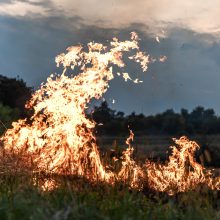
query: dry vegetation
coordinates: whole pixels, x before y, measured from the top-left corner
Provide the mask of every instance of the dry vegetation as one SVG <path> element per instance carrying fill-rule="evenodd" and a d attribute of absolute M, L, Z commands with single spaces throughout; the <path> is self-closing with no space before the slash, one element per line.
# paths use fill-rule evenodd
<path fill-rule="evenodd" d="M 203 186 L 199 187 L 195 190 L 170 196 L 165 193 L 160 193 L 147 189 L 139 191 L 129 189 L 126 185 L 119 183 L 114 186 L 110 186 L 100 182 L 92 184 L 85 179 L 72 176 L 62 176 L 46 175 L 42 173 L 33 173 L 27 172 L 15 168 L 13 174 L 8 170 L 4 168 L 1 172 L 0 185 L 0 219 L 20 220 L 30 219 L 34 220 L 43 219 L 65 220 L 70 219 L 205 219 L 220 219 L 220 195 L 218 191 L 212 191 Z M 59 186 L 51 191 L 42 190 L 42 184 L 48 181 L 55 180 Z"/>
<path fill-rule="evenodd" d="M 213 174 L 198 163 L 194 158 L 194 154 L 199 145 L 195 142 L 183 137 L 174 141 L 177 147 L 173 147 L 172 154 L 166 163 L 145 160 L 147 155 L 154 160 L 157 156 L 152 153 L 161 150 L 158 154 L 165 155 L 164 152 L 170 144 L 162 143 L 156 138 L 139 139 L 139 143 L 134 143 L 134 149 L 131 144 L 134 134 L 130 130 L 130 135 L 126 141 L 127 147 L 123 152 L 118 143 L 113 144 L 113 150 L 108 150 L 100 154 L 98 147 L 109 149 L 102 138 L 97 141 L 93 134 L 96 123 L 87 117 L 85 112 L 90 101 L 94 98 L 99 99 L 106 91 L 108 87 L 108 82 L 114 78 L 112 66 L 125 67 L 122 54 L 132 50 L 136 51 L 128 58 L 141 64 L 141 68 L 145 71 L 150 60 L 149 56 L 139 50 L 137 33 L 132 33 L 130 41 L 120 41 L 115 38 L 110 43 L 110 49 L 104 45 L 92 42 L 87 45 L 88 48 L 84 51 L 81 45 L 68 48 L 67 53 L 57 56 L 56 63 L 64 67 L 63 75 L 49 77 L 46 83 L 41 86 L 33 95 L 27 106 L 34 111 L 30 120 L 20 120 L 14 123 L 12 129 L 8 129 L 0 139 L 2 146 L 0 153 L 0 219 L 96 219 L 220 219 L 219 194 L 215 189 L 220 189 L 220 177 L 216 178 Z M 67 68 L 76 66 L 82 71 L 76 76 L 65 75 Z M 139 79 L 133 79 L 122 69 L 121 74 L 125 81 L 130 80 L 138 84 Z"/>

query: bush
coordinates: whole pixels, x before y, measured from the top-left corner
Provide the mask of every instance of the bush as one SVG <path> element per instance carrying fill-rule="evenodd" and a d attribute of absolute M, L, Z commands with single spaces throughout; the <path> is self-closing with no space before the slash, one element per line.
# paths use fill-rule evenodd
<path fill-rule="evenodd" d="M 18 108 L 12 108 L 8 106 L 6 106 L 1 103 L 0 104 L 0 134 L 1 136 L 4 132 L 6 130 L 11 127 L 12 122 L 17 120 L 19 118 L 20 114 L 20 112 Z"/>

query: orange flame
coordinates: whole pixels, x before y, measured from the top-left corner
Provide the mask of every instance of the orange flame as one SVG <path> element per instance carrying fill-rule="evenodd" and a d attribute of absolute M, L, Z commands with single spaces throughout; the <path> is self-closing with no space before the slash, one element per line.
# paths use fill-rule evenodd
<path fill-rule="evenodd" d="M 186 137 L 182 137 L 179 139 L 174 139 L 174 141 L 179 147 L 172 147 L 172 154 L 169 158 L 169 161 L 163 165 L 158 163 L 154 163 L 149 161 L 146 162 L 146 166 L 148 178 L 148 183 L 152 189 L 159 191 L 168 192 L 169 194 L 173 194 L 178 192 L 182 192 L 195 189 L 198 185 L 205 184 L 213 189 L 219 189 L 219 178 L 212 178 L 212 174 L 211 171 L 207 170 L 198 163 L 195 159 L 194 155 L 196 150 L 199 149 L 199 145 L 193 141 L 189 141 Z"/>
<path fill-rule="evenodd" d="M 91 42 L 87 44 L 87 50 L 80 46 L 75 46 L 67 48 L 67 54 L 63 53 L 56 57 L 57 66 L 63 65 L 64 71 L 60 76 L 56 75 L 51 75 L 43 85 L 33 95 L 26 107 L 34 109 L 34 113 L 29 124 L 26 120 L 20 120 L 13 123 L 13 128 L 8 130 L 1 139 L 5 151 L 15 154 L 27 154 L 36 166 L 36 171 L 44 171 L 48 173 L 53 173 L 65 175 L 75 175 L 82 176 L 91 181 L 102 181 L 113 185 L 117 181 L 121 181 L 127 184 L 132 188 L 140 189 L 148 187 L 154 190 L 163 191 L 171 194 L 184 191 L 195 188 L 199 184 L 206 184 L 213 189 L 219 189 L 219 178 L 212 178 L 212 173 L 206 170 L 199 164 L 195 161 L 194 156 L 195 150 L 200 146 L 184 137 L 178 140 L 174 140 L 179 147 L 173 147 L 173 152 L 168 162 L 164 165 L 148 161 L 144 164 L 138 165 L 132 157 L 133 149 L 131 145 L 134 135 L 131 131 L 130 136 L 127 140 L 128 148 L 123 152 L 121 168 L 119 172 L 109 171 L 102 163 L 94 135 L 92 130 L 95 126 L 95 122 L 87 118 L 85 112 L 92 98 L 99 99 L 107 90 L 109 86 L 108 82 L 114 78 L 112 66 L 124 67 L 125 63 L 122 59 L 123 53 L 133 50 L 135 54 L 128 57 L 140 64 L 143 70 L 146 71 L 149 60 L 149 56 L 139 50 L 137 33 L 131 32 L 131 40 L 127 41 L 120 41 L 115 37 L 108 48 L 102 44 Z M 79 74 L 68 77 L 65 71 L 69 68 L 73 68 L 79 67 Z M 126 81 L 131 78 L 128 73 L 116 73 L 123 76 Z M 53 184 L 46 182 L 43 187 L 47 188 Z M 134 83 L 142 82 L 135 78 Z"/>

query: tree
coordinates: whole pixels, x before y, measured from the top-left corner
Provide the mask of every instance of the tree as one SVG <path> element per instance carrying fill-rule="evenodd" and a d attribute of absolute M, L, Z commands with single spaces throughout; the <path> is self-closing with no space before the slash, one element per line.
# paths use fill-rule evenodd
<path fill-rule="evenodd" d="M 11 127 L 12 122 L 18 119 L 19 117 L 19 110 L 16 108 L 14 108 L 14 109 L 8 106 L 4 106 L 1 102 L 0 105 L 0 135 L 2 135 L 7 129 Z"/>
<path fill-rule="evenodd" d="M 108 104 L 105 100 L 104 103 L 103 101 L 99 107 L 95 106 L 92 116 L 94 120 L 98 123 L 103 123 L 103 124 L 108 122 L 112 120 L 113 118 L 114 120 L 115 112 L 115 111 L 109 108 Z"/>
<path fill-rule="evenodd" d="M 18 109 L 20 113 L 20 117 L 22 117 L 26 116 L 25 105 L 25 104 L 30 98 L 33 90 L 32 88 L 27 86 L 26 84 L 22 79 L 18 78 L 10 78 L 0 75 L 0 101 L 3 105 L 11 107 L 12 109 L 16 108 Z"/>
<path fill-rule="evenodd" d="M 179 134 L 183 132 L 184 126 L 184 120 L 182 116 L 181 115 L 174 112 L 173 109 L 169 109 L 163 113 L 162 114 L 162 131 L 163 133 L 174 134 Z"/>
<path fill-rule="evenodd" d="M 202 107 L 197 107 L 190 112 L 185 109 L 181 109 L 181 113 L 176 113 L 173 109 L 169 109 L 161 113 L 155 115 L 147 116 L 133 112 L 129 115 L 125 116 L 125 115 L 122 111 L 117 112 L 114 110 L 110 109 L 107 102 L 103 102 L 99 107 L 95 107 L 92 117 L 97 123 L 96 129 L 97 135 L 113 135 L 117 136 L 126 135 L 128 132 L 128 126 L 136 135 L 155 134 L 185 135 L 194 134 L 213 134 L 220 133 L 220 118 L 215 113 L 213 109 L 206 109 Z"/>

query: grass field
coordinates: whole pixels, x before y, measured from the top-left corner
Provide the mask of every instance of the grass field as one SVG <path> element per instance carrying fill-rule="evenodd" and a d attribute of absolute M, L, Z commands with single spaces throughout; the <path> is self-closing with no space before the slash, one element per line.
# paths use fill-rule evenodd
<path fill-rule="evenodd" d="M 155 160 L 159 159 L 163 161 L 168 159 L 171 152 L 169 147 L 174 145 L 172 138 L 174 138 L 173 136 L 154 136 L 151 135 L 147 136 L 135 136 L 134 141 L 132 145 L 135 149 L 135 153 L 139 159 L 144 160 L 147 158 Z M 203 148 L 206 144 L 206 147 L 210 153 L 211 157 L 211 166 L 220 168 L 220 135 L 209 135 L 205 136 L 205 143 L 204 142 L 204 136 L 200 135 L 195 136 L 189 136 L 189 140 L 194 140 L 200 145 L 201 149 L 197 152 L 199 156 L 199 154 L 203 153 L 204 149 Z M 108 151 L 112 148 L 117 147 L 118 150 L 127 148 L 125 144 L 126 137 L 98 137 L 98 142 L 101 150 Z M 175 137 L 176 139 L 180 137 Z"/>
<path fill-rule="evenodd" d="M 42 192 L 37 186 L 33 186 L 29 177 L 21 176 L 21 177 L 9 175 L 1 178 L 0 193 L 0 219 L 22 220 L 29 219 L 35 220 L 44 219 L 52 219 L 56 220 L 61 219 L 201 219 L 220 219 L 220 202 L 219 193 L 215 191 L 209 191 L 200 187 L 197 191 L 179 194 L 171 197 L 164 194 L 152 192 L 145 190 L 141 192 L 131 191 L 126 188 L 119 185 L 112 187 L 100 184 L 96 185 L 89 184 L 84 180 L 76 179 L 72 180 L 68 179 L 62 180 L 62 186 L 51 192 Z"/>
<path fill-rule="evenodd" d="M 28 174 L 24 172 L 14 173 L 5 172 L 0 174 L 0 220 L 8 219 L 13 220 L 24 220 L 29 219 L 33 220 L 46 219 L 58 220 L 63 219 L 140 219 L 200 219 L 220 219 L 220 192 L 216 191 L 212 191 L 203 186 L 199 187 L 194 191 L 169 196 L 165 193 L 154 192 L 147 189 L 140 191 L 131 190 L 120 182 L 114 186 L 115 187 L 100 183 L 90 183 L 84 179 L 73 177 L 49 177 L 42 174 Z M 172 141 L 167 137 L 162 138 L 154 137 L 150 137 L 143 139 L 136 139 L 133 146 L 137 148 L 136 153 L 137 157 L 144 158 L 155 152 L 155 155 L 161 155 L 167 151 L 169 146 Z M 59 183 L 59 187 L 51 191 L 43 191 L 40 186 L 45 181 L 51 178 Z M 106 138 L 108 137 L 97 140 L 101 143 L 102 151 L 109 151 L 115 138 Z M 117 138 L 118 146 L 125 140 Z M 211 136 L 210 140 L 215 140 Z"/>

